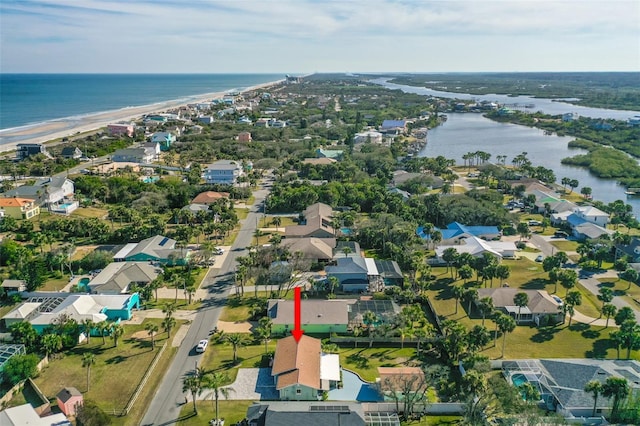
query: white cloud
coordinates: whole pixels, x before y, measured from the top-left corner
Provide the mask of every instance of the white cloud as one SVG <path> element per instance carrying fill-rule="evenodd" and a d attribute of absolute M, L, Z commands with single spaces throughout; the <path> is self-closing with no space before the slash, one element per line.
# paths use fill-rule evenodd
<path fill-rule="evenodd" d="M 366 70 L 457 71 L 521 69 L 518 65 L 525 63 L 534 70 L 574 70 L 574 64 L 594 70 L 607 69 L 640 70 L 640 2 L 635 0 L 619 1 L 570 0 L 496 1 L 291 0 L 233 1 L 202 0 L 178 1 L 92 0 L 83 2 L 80 8 L 75 0 L 3 1 L 0 5 L 3 72 L 40 71 L 128 72 L 238 72 Z"/>

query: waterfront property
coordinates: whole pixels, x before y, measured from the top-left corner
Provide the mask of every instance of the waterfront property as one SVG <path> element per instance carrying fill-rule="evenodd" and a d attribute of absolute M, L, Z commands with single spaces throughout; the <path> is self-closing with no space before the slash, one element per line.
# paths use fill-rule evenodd
<path fill-rule="evenodd" d="M 226 184 L 233 185 L 237 183 L 239 177 L 241 177 L 244 173 L 241 162 L 232 160 L 220 160 L 208 165 L 204 172 L 203 177 L 208 184 Z"/>
<path fill-rule="evenodd" d="M 46 150 L 45 145 L 34 143 L 21 143 L 17 144 L 16 157 L 17 160 L 22 160 L 31 156 L 42 154 L 50 157 L 50 154 Z"/>
<path fill-rule="evenodd" d="M 71 146 L 68 146 L 63 148 L 60 155 L 65 159 L 79 159 L 81 158 L 83 154 L 81 150 L 79 148 Z"/>
<path fill-rule="evenodd" d="M 321 392 L 335 388 L 340 377 L 339 354 L 322 354 L 320 340 L 303 334 L 298 343 L 292 335 L 278 340 L 273 362 L 272 375 L 281 400 L 298 400 L 315 401 L 321 396 Z"/>
<path fill-rule="evenodd" d="M 357 144 L 367 143 L 382 144 L 382 133 L 375 131 L 365 131 L 367 132 L 356 133 L 354 137 L 354 142 Z"/>
<path fill-rule="evenodd" d="M 562 306 L 562 302 L 552 297 L 545 290 L 534 290 L 506 287 L 498 288 L 484 288 L 478 289 L 478 297 L 475 302 L 478 303 L 483 297 L 491 297 L 494 307 L 506 313 L 514 318 L 519 323 L 534 323 L 537 325 L 544 324 L 549 318 L 552 324 L 562 322 L 564 315 L 560 309 Z M 519 293 L 525 293 L 528 298 L 527 305 L 522 307 L 517 306 L 514 301 L 514 296 Z"/>
<path fill-rule="evenodd" d="M 133 137 L 135 129 L 135 125 L 131 123 L 125 124 L 119 123 L 117 124 L 109 124 L 107 127 L 107 134 L 110 136 L 115 136 L 117 137 L 122 136 Z"/>
<path fill-rule="evenodd" d="M 120 162 L 143 163 L 148 163 L 152 162 L 156 154 L 155 149 L 151 148 L 144 147 L 142 148 L 130 148 L 120 149 L 116 151 L 112 154 L 111 158 L 113 162 Z"/>
<path fill-rule="evenodd" d="M 565 359 L 533 359 L 527 360 L 502 361 L 502 371 L 505 379 L 516 387 L 529 383 L 539 391 L 541 396 L 540 404 L 547 410 L 555 411 L 565 417 L 591 417 L 594 405 L 594 399 L 592 394 L 584 390 L 586 384 L 593 380 L 603 383 L 610 377 L 621 377 L 626 379 L 633 392 L 640 392 L 640 362 L 632 360 Z M 601 396 L 596 403 L 596 414 L 600 416 L 606 416 L 610 414 L 612 400 Z"/>

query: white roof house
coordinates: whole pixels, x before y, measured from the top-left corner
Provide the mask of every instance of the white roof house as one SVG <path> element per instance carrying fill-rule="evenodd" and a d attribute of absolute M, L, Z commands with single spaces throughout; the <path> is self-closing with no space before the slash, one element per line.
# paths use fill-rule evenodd
<path fill-rule="evenodd" d="M 39 416 L 31 404 L 24 404 L 19 406 L 8 408 L 0 412 L 0 425 L 7 426 L 71 426 L 72 424 L 64 414 L 60 413 L 42 417 Z"/>
<path fill-rule="evenodd" d="M 486 241 L 476 237 L 471 236 L 462 240 L 462 244 L 446 245 L 441 245 L 436 248 L 436 254 L 438 259 L 442 259 L 443 252 L 449 248 L 453 248 L 460 254 L 465 253 L 469 253 L 475 257 L 480 257 L 483 253 L 488 252 L 500 258 L 507 257 L 514 257 L 517 249 L 514 242 L 492 241 Z"/>
<path fill-rule="evenodd" d="M 329 389 L 329 386 L 325 387 L 324 381 L 340 381 L 341 377 L 339 358 L 339 354 L 326 354 L 322 353 L 320 360 L 320 378 L 323 383 L 323 389 Z"/>
<path fill-rule="evenodd" d="M 86 319 L 90 319 L 96 323 L 107 320 L 107 316 L 103 313 L 104 305 L 99 304 L 95 299 L 90 296 L 84 295 L 68 296 L 58 307 L 50 312 L 42 312 L 29 321 L 34 325 L 48 325 L 61 314 L 66 314 L 71 319 L 77 320 L 75 322 L 81 323 Z"/>

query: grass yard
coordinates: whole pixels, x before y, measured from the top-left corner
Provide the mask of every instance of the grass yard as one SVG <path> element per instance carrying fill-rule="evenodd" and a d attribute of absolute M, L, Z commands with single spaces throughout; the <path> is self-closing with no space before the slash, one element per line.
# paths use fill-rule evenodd
<path fill-rule="evenodd" d="M 418 420 L 414 420 L 402 422 L 402 426 L 428 426 L 445 425 L 443 426 L 452 425 L 459 425 L 463 417 L 455 416 L 425 416 Z"/>
<path fill-rule="evenodd" d="M 152 351 L 149 339 L 140 340 L 130 338 L 134 333 L 144 330 L 144 325 L 125 325 L 125 335 L 121 338 L 116 348 L 108 337 L 104 345 L 101 337 L 91 337 L 91 344 L 81 344 L 66 352 L 58 359 L 52 360 L 35 381 L 46 396 L 52 399 L 64 386 L 73 386 L 85 394 L 86 398 L 96 401 L 105 412 L 121 411 L 125 407 L 161 345 L 166 342 L 166 333 L 160 333 L 156 339 L 156 349 Z M 86 353 L 91 353 L 95 355 L 96 364 L 91 368 L 90 389 L 87 393 L 87 371 L 82 366 L 82 356 Z M 168 348 L 162 356 L 170 358 L 172 353 Z M 160 323 L 159 320 L 148 320 Z"/>
<path fill-rule="evenodd" d="M 192 303 L 188 305 L 188 299 L 184 300 L 184 293 L 180 290 L 178 294 L 179 295 L 178 300 L 175 304 L 178 310 L 199 310 L 202 306 L 202 302 L 195 301 L 195 297 L 192 297 Z M 153 297 L 151 300 L 144 302 L 146 309 L 162 309 L 168 304 L 174 304 L 174 298 L 168 299 L 159 298 L 156 303 Z"/>
<path fill-rule="evenodd" d="M 238 368 L 247 368 L 268 367 L 268 359 L 264 358 L 265 348 L 263 343 L 258 343 L 238 348 L 237 354 L 238 356 L 238 364 L 233 364 L 233 350 L 231 345 L 224 343 L 212 343 L 209 346 L 202 359 L 201 366 L 209 371 L 215 371 L 227 373 L 231 383 L 236 379 Z M 275 351 L 275 341 L 271 341 L 268 345 L 269 352 Z"/>
<path fill-rule="evenodd" d="M 601 287 L 607 287 L 613 290 L 614 294 L 619 297 L 620 297 L 636 309 L 640 309 L 640 286 L 637 284 L 631 283 L 625 280 L 619 279 L 612 279 L 609 278 L 605 279 L 600 279 Z"/>
<path fill-rule="evenodd" d="M 568 252 L 574 252 L 576 251 L 579 244 L 575 241 L 561 240 L 553 240 L 549 243 L 558 249 L 558 250 Z"/>
<path fill-rule="evenodd" d="M 38 288 L 39 291 L 59 291 L 66 286 L 69 282 L 69 276 L 70 275 L 66 274 L 61 278 L 56 279 L 52 278 L 46 280 L 42 287 Z"/>
<path fill-rule="evenodd" d="M 199 426 L 204 424 L 208 424 L 208 421 L 215 418 L 215 400 L 213 401 L 201 401 L 197 402 L 198 410 L 198 415 L 196 416 L 193 411 L 193 405 L 191 402 L 183 406 L 179 422 L 177 424 L 181 426 Z M 234 400 L 230 401 L 225 400 L 223 396 L 220 396 L 219 403 L 219 416 L 225 419 L 225 425 L 232 425 L 244 419 L 248 408 L 252 405 L 253 401 Z"/>
<path fill-rule="evenodd" d="M 515 331 L 506 336 L 505 359 L 528 358 L 580 358 L 585 357 L 616 358 L 616 351 L 609 339 L 609 333 L 614 328 L 592 327 L 586 324 L 573 323 L 570 329 L 565 325 L 538 328 L 525 325 L 518 326 Z M 461 280 L 450 283 L 450 276 L 444 267 L 432 268 L 437 280 L 426 293 L 430 298 L 439 316 L 445 319 L 455 320 L 470 328 L 477 324 L 481 324 L 482 319 L 473 307 L 471 318 L 467 315 L 468 303 L 459 304 L 456 312 L 456 303 L 451 291 L 452 285 L 465 285 Z M 555 287 L 547 279 L 547 274 L 543 271 L 541 266 L 523 258 L 522 260 L 507 260 L 503 262 L 512 267 L 512 275 L 508 280 L 510 287 L 547 290 L 551 295 Z M 576 310 L 590 316 L 599 317 L 599 305 L 596 297 L 580 287 L 575 287 L 583 292 L 583 304 Z M 492 343 L 482 353 L 493 359 L 501 357 L 501 336 L 495 349 Z M 495 329 L 495 323 L 488 319 L 484 323 L 491 332 Z M 559 295 L 564 298 L 565 290 L 558 284 Z M 640 352 L 636 351 L 634 355 L 637 360 L 640 356 Z M 474 283 L 467 283 L 466 287 L 470 287 Z M 496 281 L 493 286 L 499 285 Z"/>
<path fill-rule="evenodd" d="M 410 361 L 415 360 L 415 348 L 390 348 L 378 347 L 368 348 L 368 343 L 364 342 L 357 348 L 340 348 L 340 365 L 344 368 L 356 372 L 362 379 L 373 383 L 378 375 L 377 367 L 394 367 L 398 366 L 402 367 L 406 366 Z"/>
<path fill-rule="evenodd" d="M 108 210 L 94 207 L 80 207 L 70 214 L 72 217 L 93 218 L 105 219 L 108 215 Z"/>

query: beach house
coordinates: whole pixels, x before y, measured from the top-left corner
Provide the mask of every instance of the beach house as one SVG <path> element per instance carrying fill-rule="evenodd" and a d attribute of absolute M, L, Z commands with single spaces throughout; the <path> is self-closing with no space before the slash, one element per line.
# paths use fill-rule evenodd
<path fill-rule="evenodd" d="M 175 143 L 177 139 L 175 135 L 169 132 L 155 132 L 151 137 L 151 142 L 158 143 L 161 151 L 168 151 L 171 145 Z"/>
<path fill-rule="evenodd" d="M 29 219 L 40 214 L 40 208 L 33 199 L 19 198 L 0 198 L 0 216 L 5 217 L 11 217 L 17 219 Z"/>
<path fill-rule="evenodd" d="M 107 134 L 110 136 L 117 136 L 115 137 L 124 136 L 133 137 L 135 129 L 135 125 L 131 123 L 118 123 L 112 124 L 107 125 Z"/>
<path fill-rule="evenodd" d="M 31 156 L 39 154 L 43 154 L 49 156 L 50 156 L 46 150 L 44 145 L 35 143 L 21 143 L 16 145 L 16 160 L 22 160 Z"/>
<path fill-rule="evenodd" d="M 207 184 L 226 184 L 233 185 L 237 183 L 239 177 L 244 174 L 241 163 L 233 160 L 219 160 L 209 165 L 208 165 L 204 172 L 203 177 Z"/>

